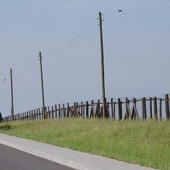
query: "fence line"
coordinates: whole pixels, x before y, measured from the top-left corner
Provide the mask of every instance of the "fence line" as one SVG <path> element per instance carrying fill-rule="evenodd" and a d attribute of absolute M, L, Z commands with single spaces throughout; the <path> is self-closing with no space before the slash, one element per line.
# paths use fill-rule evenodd
<path fill-rule="evenodd" d="M 167 94 L 163 97 L 165 98 L 156 97 L 152 97 L 148 98 L 144 97 L 140 99 L 133 98 L 131 99 L 128 98 L 124 99 L 118 98 L 120 99 L 114 100 L 113 98 L 105 100 L 107 109 L 106 112 L 107 118 L 118 120 L 130 119 L 135 120 L 144 119 L 142 120 L 151 119 L 160 120 L 165 119 L 169 120 L 170 119 L 169 104 L 170 99 L 168 94 Z M 101 101 L 99 100 L 95 103 L 92 99 L 90 103 L 89 101 L 77 103 L 79 102 L 76 102 L 71 105 L 69 103 L 65 104 L 60 104 L 46 107 L 45 112 L 47 119 L 61 118 L 72 117 L 81 117 L 86 119 L 95 117 L 98 118 L 103 118 L 103 113 L 102 109 L 103 105 Z M 42 108 L 38 108 L 38 109 L 31 110 L 23 113 L 19 113 L 15 115 L 14 116 L 14 121 L 19 120 L 39 120 L 43 119 L 42 112 Z M 4 121 L 12 121 L 11 116 L 8 116 L 4 118 L 3 117 Z"/>

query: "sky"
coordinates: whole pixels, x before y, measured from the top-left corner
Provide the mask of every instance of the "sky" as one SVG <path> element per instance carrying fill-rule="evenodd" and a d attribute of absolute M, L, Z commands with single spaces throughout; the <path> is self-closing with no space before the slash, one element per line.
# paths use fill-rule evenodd
<path fill-rule="evenodd" d="M 42 107 L 40 69 L 39 52 L 42 52 L 45 101 L 45 106 L 51 106 L 57 104 L 69 103 L 102 99 L 100 39 L 99 24 L 99 10 L 102 14 L 104 54 L 105 80 L 106 96 L 108 99 L 113 98 L 133 97 L 137 98 L 158 96 L 170 93 L 170 23 L 168 18 L 170 18 L 170 0 L 116 0 L 86 0 L 84 1 L 74 0 L 2 0 L 0 2 L 0 108 L 3 117 L 7 116 L 11 114 L 11 104 L 10 67 L 13 71 L 14 110 L 16 114 Z M 117 11 L 122 9 L 122 13 Z"/>

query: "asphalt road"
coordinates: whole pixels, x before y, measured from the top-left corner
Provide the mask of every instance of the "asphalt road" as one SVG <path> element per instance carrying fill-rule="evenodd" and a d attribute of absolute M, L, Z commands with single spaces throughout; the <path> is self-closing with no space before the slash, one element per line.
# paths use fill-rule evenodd
<path fill-rule="evenodd" d="M 42 158 L 37 157 L 33 155 L 8 147 L 0 144 L 0 169 L 3 170 L 73 170 L 73 169 L 56 163 L 51 161 L 46 160 Z"/>

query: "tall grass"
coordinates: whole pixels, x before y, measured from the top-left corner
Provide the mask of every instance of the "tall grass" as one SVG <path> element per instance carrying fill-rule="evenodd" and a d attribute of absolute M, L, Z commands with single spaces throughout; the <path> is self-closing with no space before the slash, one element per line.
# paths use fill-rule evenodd
<path fill-rule="evenodd" d="M 170 122 L 166 121 L 118 121 L 94 119 L 90 119 L 86 120 L 82 119 L 57 119 L 55 120 L 29 121 L 25 122 L 15 122 L 10 124 L 11 128 L 7 131 L 0 130 L 0 132 L 5 133 L 46 143 L 81 151 L 99 155 L 111 158 L 141 165 L 155 168 L 165 170 L 170 170 Z"/>

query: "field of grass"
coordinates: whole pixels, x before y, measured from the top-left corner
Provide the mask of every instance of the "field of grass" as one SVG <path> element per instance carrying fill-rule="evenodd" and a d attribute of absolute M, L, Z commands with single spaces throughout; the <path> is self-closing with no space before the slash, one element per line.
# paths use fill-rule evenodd
<path fill-rule="evenodd" d="M 4 133 L 38 141 L 59 146 L 103 156 L 132 163 L 139 164 L 145 166 L 163 170 L 170 170 L 170 121 L 124 121 L 116 121 L 101 119 L 90 119 L 86 120 L 76 118 L 78 119 L 62 119 L 35 121 L 16 122 L 5 124 L 0 124 L 0 133 Z"/>

